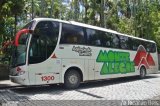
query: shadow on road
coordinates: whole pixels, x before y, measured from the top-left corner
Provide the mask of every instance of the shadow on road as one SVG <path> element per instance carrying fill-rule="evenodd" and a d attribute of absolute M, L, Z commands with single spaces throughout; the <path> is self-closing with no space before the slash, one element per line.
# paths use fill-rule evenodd
<path fill-rule="evenodd" d="M 43 94 L 47 93 L 52 92 L 51 94 L 53 95 L 57 95 L 62 93 L 69 90 L 63 89 L 65 88 L 61 85 L 58 85 L 54 84 L 55 85 L 49 85 L 33 86 L 26 86 L 11 88 L 10 90 L 19 94 L 23 94 L 26 95 L 24 94 L 30 95 L 39 94 Z M 105 80 L 93 81 L 82 83 L 78 89 L 77 89 L 73 91 L 78 91 L 84 89 L 99 87 L 107 86 L 112 85 L 114 85 L 122 83 L 126 83 L 140 80 L 144 80 L 145 81 L 147 79 L 160 78 L 157 76 L 153 76 L 153 75 L 151 76 L 146 76 L 146 78 L 142 79 L 141 79 L 138 77 L 137 76 L 131 77 L 118 78 L 110 79 Z"/>
<path fill-rule="evenodd" d="M 3 88 L 10 87 L 10 84 L 0 84 L 0 88 Z"/>
<path fill-rule="evenodd" d="M 132 77 L 127 77 L 117 78 L 107 79 L 103 80 L 93 81 L 81 84 L 82 85 L 78 88 L 83 89 L 92 88 L 96 87 L 100 87 L 105 86 L 118 84 L 122 83 L 126 83 L 140 80 L 143 80 L 155 78 L 160 78 L 157 76 L 147 76 L 143 79 L 141 79 L 137 76 L 130 76 Z"/>

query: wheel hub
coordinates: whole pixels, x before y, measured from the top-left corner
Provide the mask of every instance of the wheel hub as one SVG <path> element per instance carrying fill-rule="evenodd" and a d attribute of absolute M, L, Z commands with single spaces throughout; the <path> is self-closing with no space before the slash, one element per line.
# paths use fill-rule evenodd
<path fill-rule="evenodd" d="M 72 77 L 71 75 L 69 79 L 70 83 L 74 84 L 77 83 L 78 79 L 75 75 L 72 75 Z"/>

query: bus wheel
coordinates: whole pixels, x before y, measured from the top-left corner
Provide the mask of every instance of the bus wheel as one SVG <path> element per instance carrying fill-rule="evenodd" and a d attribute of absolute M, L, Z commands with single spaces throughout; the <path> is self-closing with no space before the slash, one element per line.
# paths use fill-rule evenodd
<path fill-rule="evenodd" d="M 73 89 L 77 88 L 80 84 L 80 74 L 78 73 L 79 72 L 74 69 L 72 69 L 68 71 L 67 72 L 65 75 L 64 80 L 64 84 L 65 88 L 69 89 Z"/>
<path fill-rule="evenodd" d="M 140 69 L 140 78 L 145 78 L 146 74 L 146 69 L 143 65 Z"/>

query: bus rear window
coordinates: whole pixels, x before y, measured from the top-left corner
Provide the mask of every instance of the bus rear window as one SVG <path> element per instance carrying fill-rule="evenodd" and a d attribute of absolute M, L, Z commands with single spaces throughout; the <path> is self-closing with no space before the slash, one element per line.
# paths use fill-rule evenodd
<path fill-rule="evenodd" d="M 148 43 L 146 47 L 147 51 L 152 52 L 150 53 L 155 53 L 156 51 L 156 44 L 154 43 Z"/>

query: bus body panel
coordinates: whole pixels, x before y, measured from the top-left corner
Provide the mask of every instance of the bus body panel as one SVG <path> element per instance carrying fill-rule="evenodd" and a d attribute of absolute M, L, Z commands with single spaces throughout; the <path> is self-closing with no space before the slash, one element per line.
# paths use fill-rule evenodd
<path fill-rule="evenodd" d="M 28 66 L 24 65 L 22 66 L 21 66 L 14 68 L 10 70 L 10 80 L 13 82 L 23 85 L 30 85 L 29 80 L 29 75 L 28 77 L 29 73 L 27 69 L 27 67 Z"/>
<path fill-rule="evenodd" d="M 47 84 L 55 83 L 59 83 L 60 81 L 60 75 L 61 67 L 61 63 L 60 59 L 53 59 L 51 58 L 44 62 L 36 64 L 30 64 L 28 67 L 29 77 L 31 86 L 32 85 Z"/>
<path fill-rule="evenodd" d="M 83 80 L 88 80 L 88 75 L 87 77 L 88 73 L 88 59 L 90 59 L 90 55 L 89 57 L 87 56 L 79 56 L 79 53 L 73 50 L 74 46 L 75 48 L 75 45 L 61 45 L 60 43 L 59 48 L 58 50 L 57 48 L 57 53 L 60 54 L 60 58 L 62 59 L 62 77 L 61 81 L 63 84 L 64 80 L 64 75 L 67 70 L 72 67 L 74 67 L 79 68 L 82 73 L 84 76 L 83 75 Z M 82 48 L 86 46 L 80 45 L 76 45 L 76 47 Z"/>

